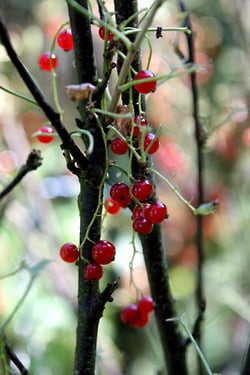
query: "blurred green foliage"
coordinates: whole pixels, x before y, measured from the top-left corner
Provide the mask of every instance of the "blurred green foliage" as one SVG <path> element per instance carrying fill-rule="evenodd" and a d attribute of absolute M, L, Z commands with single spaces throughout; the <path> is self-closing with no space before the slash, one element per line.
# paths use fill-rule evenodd
<path fill-rule="evenodd" d="M 250 261 L 248 224 L 250 217 L 249 182 L 250 148 L 249 100 L 250 82 L 249 78 L 250 36 L 248 18 L 250 3 L 246 1 L 187 0 L 186 4 L 191 13 L 195 36 L 196 58 L 206 71 L 198 73 L 200 117 L 207 137 L 204 153 L 206 200 L 218 198 L 220 202 L 218 213 L 204 219 L 206 259 L 204 270 L 207 304 L 204 326 L 204 352 L 212 371 L 225 374 L 239 373 L 249 335 Z M 32 135 L 46 120 L 37 108 L 0 90 L 0 182 L 3 187 L 10 181 L 32 147 L 41 148 L 44 160 L 41 169 L 31 173 L 1 204 L 0 251 L 0 274 L 15 270 L 23 259 L 31 265 L 48 258 L 51 262 L 40 274 L 27 298 L 6 331 L 12 347 L 33 375 L 67 375 L 72 373 L 75 340 L 77 278 L 75 266 L 62 264 L 57 253 L 63 242 L 78 242 L 77 180 L 67 172 L 58 141 L 46 146 L 38 144 Z M 142 330 L 124 327 L 118 317 L 122 306 L 135 300 L 135 289 L 129 285 L 130 274 L 129 263 L 132 257 L 130 222 L 130 213 L 125 210 L 115 217 L 107 216 L 104 223 L 104 237 L 113 240 L 117 248 L 116 262 L 107 271 L 103 284 L 117 276 L 121 278 L 119 289 L 114 294 L 114 302 L 108 306 L 101 322 L 98 343 L 98 374 L 113 375 L 155 374 L 162 360 L 154 319 Z M 185 197 L 195 205 L 196 189 L 196 159 L 189 79 L 185 77 L 166 82 L 148 97 L 148 116 L 151 126 L 155 129 L 162 123 L 161 149 L 154 159 L 155 167 L 174 182 Z M 49 48 L 56 30 L 67 18 L 65 1 L 14 1 L 0 0 L 0 8 L 6 19 L 15 47 L 52 103 L 53 99 L 50 75 L 38 70 L 37 59 L 40 53 Z M 190 212 L 161 181 L 157 180 L 159 198 L 167 204 L 170 218 L 162 225 L 170 267 L 170 277 L 180 313 L 185 312 L 185 318 L 191 330 L 195 315 L 193 304 L 196 270 L 195 235 L 195 222 Z M 185 54 L 186 48 L 184 36 L 165 32 L 162 39 L 157 39 L 151 34 L 154 54 L 150 68 L 161 75 L 168 71 L 168 65 L 178 61 L 175 51 L 176 46 Z M 76 83 L 73 53 L 56 50 L 59 60 L 57 79 L 60 103 L 64 110 L 64 120 L 70 130 L 75 128 L 74 120 L 77 115 L 75 104 L 70 102 L 63 92 L 64 84 Z M 0 280 L 0 321 L 5 320 L 27 285 L 27 274 L 23 271 L 7 279 Z M 1 46 L 0 51 L 0 85 L 29 96 Z M 157 15 L 155 25 L 170 26 L 179 24 L 178 1 L 168 1 Z M 145 293 L 150 293 L 141 256 L 137 254 L 134 267 L 133 281 Z M 101 63 L 102 45 L 93 27 L 98 67 Z M 191 373 L 195 373 L 193 347 L 189 352 Z M 142 48 L 143 62 L 147 59 L 147 45 Z M 150 5 L 151 1 L 144 2 L 140 6 Z M 108 185 L 104 193 L 108 195 Z"/>

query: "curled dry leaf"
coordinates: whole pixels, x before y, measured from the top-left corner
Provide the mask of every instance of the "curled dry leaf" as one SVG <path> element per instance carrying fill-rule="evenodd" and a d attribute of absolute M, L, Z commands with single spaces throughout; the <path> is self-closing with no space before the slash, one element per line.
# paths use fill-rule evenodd
<path fill-rule="evenodd" d="M 89 98 L 87 97 L 96 90 L 96 87 L 90 83 L 83 83 L 79 85 L 71 85 L 65 86 L 64 90 L 71 100 L 77 100 Z"/>

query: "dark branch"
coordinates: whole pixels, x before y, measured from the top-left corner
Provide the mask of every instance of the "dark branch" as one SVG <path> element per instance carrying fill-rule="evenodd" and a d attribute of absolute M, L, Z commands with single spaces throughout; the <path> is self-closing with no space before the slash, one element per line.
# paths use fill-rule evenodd
<path fill-rule="evenodd" d="M 41 167 L 42 161 L 41 152 L 38 150 L 32 150 L 28 156 L 25 164 L 21 166 L 17 174 L 13 179 L 0 193 L 0 200 L 2 199 L 14 189 L 16 185 L 20 182 L 27 173 L 33 170 L 36 170 L 40 165 Z"/>
<path fill-rule="evenodd" d="M 198 192 L 197 203 L 199 207 L 204 201 L 204 180 L 203 176 L 204 170 L 203 147 L 205 139 L 199 119 L 198 96 L 196 77 L 196 71 L 190 74 L 193 111 L 194 127 L 194 132 L 197 154 L 197 171 L 198 179 L 197 184 Z M 201 345 L 201 324 L 203 320 L 206 305 L 205 301 L 203 281 L 204 248 L 203 241 L 203 215 L 196 215 L 196 240 L 198 260 L 196 292 L 196 301 L 198 312 L 198 316 L 195 325 L 194 330 L 197 342 Z M 194 49 L 193 32 L 189 34 L 185 34 L 187 42 L 188 52 L 187 63 L 194 64 L 195 62 Z M 183 0 L 179 0 L 180 9 L 185 14 L 184 25 L 192 31 L 192 24 L 185 4 Z M 203 374 L 203 368 L 200 359 L 198 359 L 199 365 L 199 373 Z"/>
<path fill-rule="evenodd" d="M 51 106 L 47 101 L 39 86 L 17 54 L 15 50 L 12 45 L 8 31 L 4 22 L 1 13 L 0 16 L 0 39 L 10 59 L 13 64 L 27 87 L 37 102 L 39 106 L 47 117 L 56 130 L 64 145 L 64 148 L 67 148 L 70 152 L 72 156 L 79 166 L 86 167 L 87 160 L 81 151 L 74 142 L 69 133 L 62 122 L 59 115 Z"/>
<path fill-rule="evenodd" d="M 244 361 L 243 367 L 241 373 L 241 375 L 247 375 L 249 374 L 250 364 L 250 343 L 249 341 L 247 351 Z"/>
<path fill-rule="evenodd" d="M 6 335 L 3 335 L 4 347 L 4 348 L 9 359 L 17 368 L 19 371 L 21 375 L 27 375 L 29 374 L 28 371 L 20 360 L 11 348 L 7 340 Z"/>

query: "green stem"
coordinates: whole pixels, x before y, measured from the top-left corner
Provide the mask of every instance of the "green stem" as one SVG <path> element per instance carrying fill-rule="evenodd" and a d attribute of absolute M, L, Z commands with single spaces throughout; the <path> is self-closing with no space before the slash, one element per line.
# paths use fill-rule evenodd
<path fill-rule="evenodd" d="M 115 27 L 102 20 L 97 17 L 92 13 L 88 12 L 90 11 L 86 9 L 80 5 L 74 0 L 66 0 L 67 3 L 73 8 L 83 15 L 86 16 L 90 17 L 92 19 L 92 23 L 94 20 L 98 26 L 103 26 L 114 34 L 117 39 L 119 39 L 126 45 L 127 49 L 129 49 L 131 45 L 130 40 L 125 36 L 126 35 L 115 28 Z"/>
<path fill-rule="evenodd" d="M 23 303 L 25 299 L 30 291 L 36 276 L 32 276 L 22 296 L 12 311 L 9 315 L 3 322 L 0 326 L 0 336 L 2 336 L 7 326 L 10 322 Z"/>
<path fill-rule="evenodd" d="M 198 345 L 196 341 L 188 328 L 182 317 L 182 316 L 178 318 L 167 319 L 168 322 L 172 321 L 176 321 L 179 322 L 187 334 L 190 340 L 193 344 L 197 353 L 199 356 L 205 368 L 208 375 L 213 375 L 213 374 L 206 360 L 204 355 Z"/>
<path fill-rule="evenodd" d="M 39 107 L 39 104 L 37 102 L 30 98 L 22 94 L 16 92 L 12 90 L 6 88 L 0 85 L 0 89 L 12 95 L 28 102 L 34 105 Z"/>
<path fill-rule="evenodd" d="M 154 169 L 149 167 L 147 170 L 153 173 L 159 177 L 165 182 L 169 185 L 170 189 L 174 192 L 181 201 L 190 208 L 193 213 L 196 211 L 196 208 L 191 205 L 190 202 L 185 199 L 177 189 L 176 186 L 175 186 L 171 183 L 169 179 L 162 175 L 161 173 Z"/>
<path fill-rule="evenodd" d="M 118 78 L 117 83 L 112 96 L 112 100 L 109 106 L 109 111 L 114 113 L 120 96 L 121 92 L 120 86 L 124 84 L 126 78 L 131 65 L 134 59 L 146 33 L 148 28 L 151 24 L 158 9 L 162 5 L 164 1 L 162 0 L 156 0 L 151 7 L 148 12 L 144 25 L 139 33 L 138 33 L 134 42 L 128 50 L 127 56 L 123 64 Z"/>
<path fill-rule="evenodd" d="M 98 117 L 99 116 L 95 115 L 97 123 L 102 135 L 104 147 L 105 155 L 105 167 L 103 175 L 98 191 L 98 203 L 92 218 L 85 232 L 85 234 L 81 242 L 80 247 L 81 257 L 82 255 L 82 249 L 86 241 L 86 240 L 90 240 L 89 238 L 89 234 L 94 223 L 95 222 L 101 206 L 103 202 L 102 201 L 103 188 L 105 183 L 108 171 L 109 165 L 108 149 L 106 135 L 102 126 L 101 122 Z"/>
<path fill-rule="evenodd" d="M 138 80 L 134 80 L 126 83 L 119 86 L 119 90 L 122 92 L 125 91 L 131 87 L 135 85 L 138 85 L 146 82 L 159 81 L 163 81 L 159 83 L 161 84 L 173 78 L 182 77 L 180 76 L 188 75 L 199 70 L 199 66 L 193 64 L 191 67 L 189 63 L 188 65 L 182 65 L 181 68 L 185 68 L 186 66 L 186 69 L 181 71 L 175 71 L 180 68 L 178 67 L 173 68 L 169 74 L 163 75 L 155 76 L 151 78 L 142 79 Z"/>

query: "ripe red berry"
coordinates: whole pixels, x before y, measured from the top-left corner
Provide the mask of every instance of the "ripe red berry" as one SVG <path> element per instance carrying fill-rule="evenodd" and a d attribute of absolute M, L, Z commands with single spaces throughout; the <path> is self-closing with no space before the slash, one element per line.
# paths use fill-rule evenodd
<path fill-rule="evenodd" d="M 146 210 L 145 215 L 146 218 L 153 223 L 161 223 L 167 216 L 167 208 L 165 204 L 161 202 L 154 202 L 149 205 L 150 207 Z"/>
<path fill-rule="evenodd" d="M 101 240 L 97 242 L 96 242 L 92 249 L 92 256 L 96 263 L 101 264 L 108 264 L 114 260 L 116 249 L 115 251 L 115 246 L 110 242 L 106 240 Z"/>
<path fill-rule="evenodd" d="M 152 196 L 153 192 L 153 186 L 150 182 L 150 181 L 146 179 L 141 179 L 143 180 L 138 180 L 133 184 L 132 189 L 132 193 L 135 198 L 140 201 L 146 201 Z"/>
<path fill-rule="evenodd" d="M 61 30 L 59 34 L 58 33 L 57 42 L 58 46 L 64 50 L 65 51 L 69 51 L 73 49 L 73 42 L 72 33 L 70 28 L 62 30 Z"/>
<path fill-rule="evenodd" d="M 52 134 L 54 133 L 54 129 L 48 126 L 42 126 L 39 130 L 40 134 L 37 135 L 38 140 L 42 143 L 46 143 L 45 144 L 52 142 L 54 140 L 54 136 L 53 135 L 51 136 L 48 134 Z M 45 134 L 42 134 L 43 133 Z"/>
<path fill-rule="evenodd" d="M 149 319 L 148 314 L 146 312 L 142 311 L 140 311 L 140 319 L 136 322 L 132 325 L 134 326 L 137 327 L 143 327 L 148 323 Z"/>
<path fill-rule="evenodd" d="M 92 281 L 101 279 L 101 278 L 103 275 L 103 270 L 102 266 L 95 262 L 91 262 L 93 263 L 88 263 L 85 267 L 83 272 L 84 274 L 84 276 L 87 280 Z"/>
<path fill-rule="evenodd" d="M 144 296 L 146 297 L 142 297 L 138 302 L 137 305 L 139 309 L 140 310 L 145 313 L 149 313 L 153 311 L 154 309 L 154 304 L 151 296 Z"/>
<path fill-rule="evenodd" d="M 135 137 L 139 136 L 140 132 L 141 126 L 147 126 L 148 124 L 147 120 L 142 116 L 135 116 L 134 119 L 133 136 Z M 132 125 L 131 124 L 129 132 L 130 131 L 131 133 L 132 129 Z"/>
<path fill-rule="evenodd" d="M 50 54 L 50 52 L 45 52 L 41 54 L 38 60 L 39 68 L 45 71 L 50 71 L 53 69 L 51 68 L 56 69 L 57 65 L 58 65 L 58 61 L 57 57 L 54 53 Z"/>
<path fill-rule="evenodd" d="M 159 140 L 155 135 L 151 133 L 147 133 L 145 136 L 144 141 L 144 151 L 146 151 L 149 153 L 147 154 L 152 154 L 156 152 L 158 150 L 159 146 L 160 145 Z"/>
<path fill-rule="evenodd" d="M 119 205 L 124 208 L 128 206 L 127 205 L 131 203 L 131 200 L 129 188 L 125 183 L 119 182 L 120 183 L 116 183 L 111 187 L 110 194 L 111 198 L 118 202 Z"/>
<path fill-rule="evenodd" d="M 108 213 L 114 215 L 118 213 L 120 209 L 120 207 L 119 203 L 110 197 L 110 198 L 105 199 L 104 204 L 104 206 Z"/>
<path fill-rule="evenodd" d="M 133 304 L 132 304 L 123 308 L 120 315 L 122 322 L 129 325 L 133 327 L 144 327 L 148 322 L 148 314 L 142 310 L 139 309 L 137 305 Z"/>
<path fill-rule="evenodd" d="M 60 247 L 60 255 L 62 259 L 66 262 L 72 263 L 77 261 L 79 257 L 79 251 L 76 245 L 72 243 L 66 243 Z"/>
<path fill-rule="evenodd" d="M 153 228 L 153 224 L 147 219 L 143 217 L 142 218 L 138 218 L 133 221 L 133 227 L 134 231 L 138 233 L 143 235 L 147 235 L 147 234 L 151 233 L 151 232 Z"/>
<path fill-rule="evenodd" d="M 122 139 L 120 138 L 116 138 L 112 140 L 111 145 L 111 150 L 116 154 L 121 155 L 125 154 L 128 150 L 128 146 L 126 142 Z"/>
<path fill-rule="evenodd" d="M 143 94 L 147 94 L 153 91 L 155 91 L 156 87 L 156 80 L 152 80 L 152 81 L 136 84 L 134 87 L 136 91 Z M 134 80 L 140 80 L 144 79 L 151 78 L 155 77 L 154 73 L 148 70 L 144 70 L 140 71 L 135 75 Z"/>
<path fill-rule="evenodd" d="M 144 203 L 142 206 L 138 205 L 135 206 L 133 210 L 132 215 L 133 220 L 140 218 L 146 217 L 145 212 L 149 209 L 151 205 L 148 203 Z"/>
<path fill-rule="evenodd" d="M 120 315 L 122 322 L 129 325 L 133 326 L 137 323 L 139 322 L 141 315 L 140 311 L 137 305 L 136 304 L 132 304 L 123 308 Z"/>
<path fill-rule="evenodd" d="M 106 30 L 104 26 L 101 26 L 99 29 L 99 35 L 102 40 L 106 39 L 105 38 L 105 34 Z M 108 30 L 107 33 L 107 40 L 110 41 L 113 39 L 114 35 L 111 31 Z"/>

